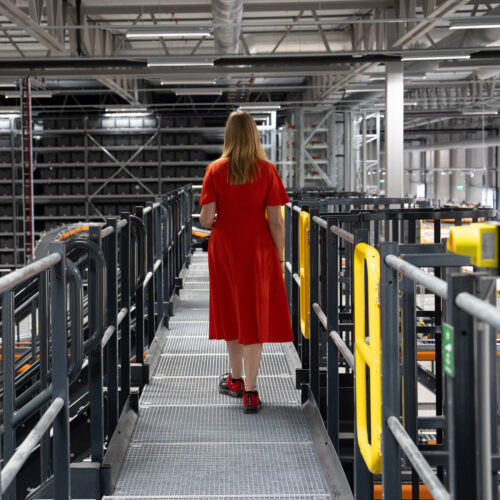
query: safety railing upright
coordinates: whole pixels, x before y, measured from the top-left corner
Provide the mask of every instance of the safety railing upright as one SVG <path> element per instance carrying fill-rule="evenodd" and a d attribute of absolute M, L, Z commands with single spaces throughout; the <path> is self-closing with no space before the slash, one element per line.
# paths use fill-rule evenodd
<path fill-rule="evenodd" d="M 440 221 L 452 218 L 459 224 L 466 218 L 490 218 L 491 210 L 464 211 L 436 210 L 367 211 L 367 220 L 362 212 L 357 214 L 321 213 L 310 203 L 306 208 L 289 204 L 285 210 L 286 239 L 285 244 L 286 271 L 285 276 L 296 346 L 303 366 L 297 372 L 297 386 L 303 388 L 303 400 L 313 397 L 321 411 L 330 437 L 339 455 L 357 498 L 402 498 L 403 492 L 417 500 L 426 488 L 437 498 L 451 498 L 446 490 L 451 458 L 446 449 L 448 445 L 445 408 L 441 352 L 441 296 L 434 299 L 434 311 L 416 311 L 415 290 L 405 278 L 398 282 L 397 275 L 389 282 L 401 287 L 397 295 L 387 285 L 385 268 L 380 269 L 381 260 L 376 249 L 368 244 L 374 240 L 374 225 L 364 223 L 376 214 L 378 222 L 386 215 L 392 234 L 405 243 L 395 243 L 398 254 L 406 252 L 410 261 L 422 266 L 431 266 L 437 275 L 429 279 L 443 282 L 439 278 L 467 264 L 468 260 L 445 252 L 441 244 L 416 244 L 407 240 L 417 239 L 418 220 L 435 220 L 434 239 L 441 240 Z M 418 415 L 417 382 L 422 381 L 421 372 L 433 386 L 436 394 L 436 417 L 427 417 Z M 437 437 L 437 446 L 420 440 L 421 429 L 433 429 Z M 402 341 L 394 333 L 388 336 L 385 327 L 390 315 L 393 328 L 401 329 Z M 420 368 L 420 359 L 435 362 L 434 374 Z M 399 232 L 401 221 L 413 220 L 409 230 Z M 423 314 L 432 318 L 433 324 L 421 326 Z M 461 426 L 462 442 L 468 435 L 466 428 Z M 401 451 L 409 462 L 401 464 Z M 489 422 L 497 422 L 492 410 Z M 384 313 L 389 307 L 393 308 L 389 316 Z M 398 221 L 398 232 L 391 221 Z M 469 498 L 485 498 L 481 494 Z M 461 410 L 455 409 L 455 419 Z M 355 438 L 349 445 L 349 435 Z M 401 316 L 397 308 L 404 308 Z M 353 287 L 344 287 L 348 281 Z"/>
<path fill-rule="evenodd" d="M 165 199 L 159 199 L 136 211 L 140 217 L 123 212 L 120 218 L 108 218 L 105 225 L 87 227 L 88 238 L 65 239 L 51 244 L 50 254 L 0 279 L 0 294 L 2 295 L 2 413 L 3 450 L 4 463 L 0 478 L 3 498 L 14 499 L 17 497 L 67 499 L 76 491 L 86 491 L 93 498 L 111 492 L 126 450 L 122 441 L 128 434 L 125 430 L 137 417 L 138 392 L 131 385 L 141 385 L 146 382 L 143 366 L 138 367 L 140 384 L 135 384 L 134 371 L 137 366 L 149 364 L 144 361 L 144 352 L 151 353 L 155 346 L 150 336 L 159 331 L 169 313 L 163 292 L 172 290 L 165 282 L 164 271 L 168 265 L 176 266 L 168 270 L 174 276 L 186 263 L 190 251 L 186 234 L 190 225 L 189 187 L 169 194 Z M 31 316 L 31 357 L 24 366 L 17 363 L 15 323 Z M 168 220 L 166 214 L 170 213 L 178 215 Z M 176 255 L 174 262 L 169 264 L 170 256 Z M 78 461 L 78 467 L 69 462 Z"/>
<path fill-rule="evenodd" d="M 383 485 L 384 498 L 392 498 L 401 488 L 401 450 L 435 499 L 491 499 L 499 497 L 498 474 L 500 463 L 497 436 L 498 411 L 496 366 L 497 362 L 496 329 L 500 327 L 500 314 L 496 306 L 495 286 L 498 273 L 498 253 L 487 250 L 487 242 L 479 236 L 475 242 L 469 242 L 488 253 L 495 262 L 494 271 L 478 268 L 478 272 L 458 272 L 461 266 L 470 260 L 447 253 L 443 249 L 431 259 L 443 261 L 449 269 L 443 280 L 420 269 L 429 265 L 429 255 L 415 253 L 415 247 L 386 243 L 381 246 L 382 286 L 381 302 L 383 334 L 382 352 L 383 376 Z M 408 372 L 405 365 L 416 356 L 404 351 L 404 374 L 399 368 L 401 359 L 400 346 L 408 343 L 411 350 L 415 348 L 403 319 L 399 325 L 397 317 L 408 315 L 411 302 L 398 300 L 405 291 L 414 289 L 418 283 L 445 303 L 442 331 L 442 366 L 444 402 L 442 416 L 417 418 L 408 412 L 405 400 L 415 398 L 404 377 Z M 417 446 L 415 433 L 424 426 L 438 428 L 443 431 L 433 446 Z M 419 498 L 419 483 L 412 478 L 412 498 Z M 402 425 L 399 418 L 402 405 L 404 417 Z M 401 385 L 405 399 L 400 401 Z"/>

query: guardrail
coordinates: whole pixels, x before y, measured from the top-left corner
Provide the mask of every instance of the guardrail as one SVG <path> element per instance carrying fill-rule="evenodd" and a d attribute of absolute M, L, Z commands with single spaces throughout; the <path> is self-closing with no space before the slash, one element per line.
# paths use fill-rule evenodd
<path fill-rule="evenodd" d="M 111 491 L 124 453 L 120 440 L 126 435 L 122 427 L 137 417 L 138 393 L 131 390 L 132 383 L 141 387 L 148 381 L 147 364 L 152 361 L 153 338 L 172 313 L 171 298 L 180 282 L 175 280 L 183 266 L 188 264 L 190 249 L 190 187 L 185 187 L 134 211 L 136 215 L 123 213 L 120 218 L 109 217 L 103 227 L 93 225 L 87 228 L 89 238 L 83 239 L 76 231 L 72 238 L 50 244 L 50 254 L 0 279 L 2 302 L 3 415 L 2 420 L 4 465 L 0 477 L 0 487 L 5 499 L 12 500 L 22 493 L 22 488 L 41 486 L 29 494 L 29 498 L 67 499 L 79 488 L 96 498 Z M 27 354 L 17 357 L 16 324 L 28 315 L 32 318 L 32 344 Z M 92 461 L 80 462 L 78 468 L 70 465 L 72 455 L 81 458 L 88 455 Z M 24 427 L 32 428 L 23 440 Z M 38 458 L 32 459 L 34 449 Z"/>
<path fill-rule="evenodd" d="M 302 366 L 296 373 L 297 388 L 302 388 L 302 400 L 313 399 L 320 409 L 330 438 L 340 457 L 357 499 L 381 498 L 398 499 L 404 494 L 418 500 L 425 489 L 436 499 L 481 499 L 498 497 L 496 475 L 500 465 L 496 437 L 496 334 L 487 335 L 481 321 L 500 328 L 500 313 L 494 306 L 475 296 L 473 292 L 492 293 L 492 275 L 458 272 L 462 266 L 470 265 L 468 258 L 448 253 L 440 242 L 443 218 L 452 219 L 459 225 L 466 216 L 472 220 L 491 217 L 491 210 L 468 211 L 404 209 L 401 214 L 383 209 L 356 213 L 319 213 L 312 199 L 300 206 L 288 204 L 285 210 L 285 277 L 295 342 Z M 417 380 L 436 393 L 436 417 L 418 416 Z M 434 220 L 434 244 L 418 244 L 418 220 Z M 454 370 L 452 374 L 447 357 L 449 328 L 442 325 L 442 315 L 460 335 L 454 335 Z M 421 293 L 434 293 L 433 310 L 417 310 L 415 286 Z M 419 429 L 434 429 L 437 444 L 430 444 L 419 438 Z M 432 373 L 419 364 L 420 360 L 431 360 L 436 368 Z M 304 334 L 304 322 L 310 322 L 309 339 Z M 304 280 L 306 265 L 309 258 L 309 280 Z M 396 243 L 383 242 L 386 237 L 396 237 Z M 378 243 L 381 254 L 367 243 Z M 431 266 L 434 276 L 420 268 Z M 350 443 L 348 434 L 351 429 L 355 432 Z M 308 291 L 309 302 L 303 301 Z"/>

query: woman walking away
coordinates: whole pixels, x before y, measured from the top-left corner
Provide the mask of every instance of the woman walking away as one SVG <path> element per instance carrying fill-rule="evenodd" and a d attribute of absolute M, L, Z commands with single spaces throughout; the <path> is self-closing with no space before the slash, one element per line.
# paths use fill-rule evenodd
<path fill-rule="evenodd" d="M 225 339 L 228 350 L 231 372 L 219 377 L 219 392 L 234 397 L 243 397 L 244 412 L 251 413 L 259 411 L 261 405 L 256 383 L 264 342 L 290 342 L 293 337 L 283 277 L 284 224 L 280 208 L 289 200 L 275 166 L 268 162 L 260 140 L 255 122 L 249 113 L 239 111 L 231 113 L 226 125 L 223 154 L 219 159 L 209 165 L 205 174 L 200 201 L 201 209 L 200 224 L 212 229 L 208 250 L 209 263 L 210 295 L 209 339 Z M 242 378 L 244 364 L 245 382 Z"/>

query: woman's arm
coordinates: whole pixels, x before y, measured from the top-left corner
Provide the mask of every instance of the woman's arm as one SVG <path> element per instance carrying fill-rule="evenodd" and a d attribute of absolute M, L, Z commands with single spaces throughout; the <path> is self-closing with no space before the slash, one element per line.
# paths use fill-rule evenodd
<path fill-rule="evenodd" d="M 269 229 L 281 261 L 282 260 L 285 240 L 285 230 L 283 216 L 282 218 L 281 205 L 275 206 L 268 206 L 267 209 Z M 284 264 L 282 261 L 282 267 L 284 270 Z"/>
<path fill-rule="evenodd" d="M 211 229 L 213 225 L 215 220 L 216 208 L 216 202 L 212 202 L 202 206 L 200 217 L 200 224 L 205 227 Z"/>

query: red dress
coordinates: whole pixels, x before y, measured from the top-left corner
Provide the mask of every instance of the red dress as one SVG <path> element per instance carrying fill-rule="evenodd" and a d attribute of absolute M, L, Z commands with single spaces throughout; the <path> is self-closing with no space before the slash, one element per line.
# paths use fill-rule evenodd
<path fill-rule="evenodd" d="M 265 213 L 266 206 L 285 205 L 289 200 L 275 165 L 258 159 L 259 174 L 255 181 L 240 185 L 230 185 L 227 180 L 228 159 L 224 158 L 211 163 L 206 170 L 201 193 L 200 206 L 216 201 L 217 218 L 212 229 L 208 249 L 210 292 L 209 339 L 237 340 L 241 344 L 251 344 L 267 342 L 288 342 L 294 340 L 279 255 L 271 235 Z"/>

